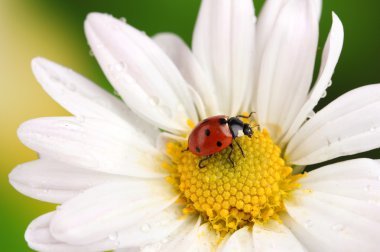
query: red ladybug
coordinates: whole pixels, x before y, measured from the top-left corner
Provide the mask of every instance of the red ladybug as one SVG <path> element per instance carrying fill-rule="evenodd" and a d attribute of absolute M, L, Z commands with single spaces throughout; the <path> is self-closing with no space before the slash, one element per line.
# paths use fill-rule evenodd
<path fill-rule="evenodd" d="M 229 160 L 234 167 L 234 163 L 231 158 L 233 147 L 232 143 L 235 138 L 246 135 L 250 137 L 252 136 L 253 132 L 251 125 L 243 122 L 240 118 L 249 118 L 253 112 L 248 116 L 239 115 L 235 117 L 229 117 L 224 115 L 220 115 L 207 118 L 199 123 L 193 130 L 190 135 L 188 141 L 188 150 L 198 156 L 207 156 L 198 163 L 199 168 L 203 168 L 205 167 L 202 162 L 210 158 L 214 154 L 223 150 L 230 146 L 231 150 L 229 154 Z M 236 142 L 243 156 L 245 155 L 240 145 Z"/>

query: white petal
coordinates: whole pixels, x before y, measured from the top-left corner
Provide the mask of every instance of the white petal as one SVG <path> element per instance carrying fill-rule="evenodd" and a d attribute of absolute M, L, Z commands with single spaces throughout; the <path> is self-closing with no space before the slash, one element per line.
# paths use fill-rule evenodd
<path fill-rule="evenodd" d="M 245 252 L 254 251 L 253 241 L 252 236 L 252 232 L 247 229 L 249 228 L 245 227 L 240 229 L 235 232 L 229 237 L 225 237 L 222 243 L 218 248 L 217 252 L 228 252 L 232 251 L 237 252 Z"/>
<path fill-rule="evenodd" d="M 66 252 L 68 251 L 73 252 L 79 252 L 90 251 L 88 252 L 97 251 L 103 251 L 112 249 L 117 247 L 114 242 L 108 239 L 90 244 L 76 246 L 60 242 L 53 237 L 52 236 L 49 229 L 50 222 L 52 218 L 55 214 L 55 212 L 50 212 L 39 217 L 32 222 L 28 227 L 25 234 L 25 238 L 29 246 L 30 247 L 38 251 L 43 251 Z"/>
<path fill-rule="evenodd" d="M 45 159 L 41 159 L 18 165 L 9 175 L 10 183 L 20 192 L 30 197 L 41 200 L 54 203 L 62 203 L 76 195 L 84 190 L 96 185 L 112 181 L 122 181 L 127 182 L 133 180 L 124 176 L 108 174 L 75 167 L 56 161 Z"/>
<path fill-rule="evenodd" d="M 270 131 L 272 137 L 276 140 L 287 130 L 300 108 L 305 102 L 312 79 L 315 58 L 318 40 L 319 21 L 321 0 L 306 1 L 302 0 L 285 1 L 271 0 L 266 2 L 263 10 L 259 17 L 257 25 L 257 56 L 256 73 L 257 89 L 254 93 L 256 96 L 256 104 L 253 106 L 256 110 L 260 125 Z"/>
<path fill-rule="evenodd" d="M 297 204 L 287 203 L 286 206 L 290 217 L 284 219 L 285 223 L 305 246 L 310 251 L 377 251 L 378 247 L 377 241 L 379 240 L 379 223 L 373 222 L 364 218 L 360 215 L 354 214 L 338 206 L 327 203 L 320 200 L 311 195 L 302 197 L 297 193 Z"/>
<path fill-rule="evenodd" d="M 208 79 L 203 70 L 196 59 L 193 54 L 185 43 L 181 38 L 174 34 L 168 33 L 161 33 L 153 37 L 154 41 L 161 47 L 176 65 L 179 70 L 188 83 L 193 86 L 196 91 L 198 92 L 202 99 L 205 104 L 207 117 L 208 116 L 219 114 L 217 99 L 216 94 L 215 87 L 210 79 Z"/>
<path fill-rule="evenodd" d="M 380 220 L 380 210 L 375 210 L 380 206 L 375 204 L 380 202 L 380 163 L 377 161 L 369 159 L 356 159 L 337 163 L 320 168 L 313 171 L 306 177 L 301 179 L 300 182 L 303 186 L 303 187 L 311 190 L 343 197 L 349 204 L 349 198 L 357 200 L 361 200 L 362 210 L 365 211 L 364 206 L 372 205 L 371 207 L 373 211 L 377 211 L 377 217 L 368 212 L 365 215 L 363 211 L 363 216 L 371 216 L 371 219 L 376 220 Z"/>
<path fill-rule="evenodd" d="M 187 84 L 175 66 L 159 47 L 146 35 L 121 21 L 105 14 L 93 13 L 87 16 L 85 24 L 85 32 L 90 45 L 101 67 L 111 83 L 120 94 L 129 107 L 140 116 L 161 128 L 173 132 L 182 132 L 187 130 L 186 120 L 190 119 L 197 123 L 197 117 L 195 109 L 187 88 Z"/>
<path fill-rule="evenodd" d="M 263 226 L 259 225 L 255 225 L 252 232 L 254 249 L 253 251 L 262 252 L 267 252 L 271 251 L 274 252 L 278 251 L 287 252 L 287 251 L 291 252 L 306 251 L 302 245 L 287 227 L 275 221 L 271 221 Z"/>
<path fill-rule="evenodd" d="M 254 39 L 255 19 L 253 5 L 251 0 L 204 0 L 202 3 L 193 37 L 193 42 L 192 44 L 194 53 L 202 67 L 206 72 L 207 78 L 213 81 L 219 105 L 220 112 L 229 115 L 235 115 L 242 110 L 243 101 L 248 88 L 252 88 L 253 76 L 253 61 Z"/>
<path fill-rule="evenodd" d="M 197 232 L 196 238 L 193 243 L 191 247 L 188 251 L 206 252 L 215 251 L 217 247 L 217 243 L 220 238 L 216 233 L 210 226 L 208 223 L 203 223 L 199 228 Z"/>
<path fill-rule="evenodd" d="M 142 131 L 146 134 L 149 134 L 153 139 L 158 133 L 158 129 L 148 124 L 136 116 L 133 112 L 129 110 L 125 104 L 89 80 L 75 72 L 67 68 L 43 58 L 35 58 L 32 62 L 32 69 L 37 79 L 41 84 L 45 91 L 62 106 L 75 116 L 80 117 L 91 117 L 109 120 L 118 123 L 127 123 L 134 126 L 138 130 Z"/>
<path fill-rule="evenodd" d="M 160 161 L 162 156 L 143 136 L 138 134 L 130 129 L 123 126 L 110 123 L 104 120 L 87 118 L 85 121 L 70 117 L 59 117 L 55 118 L 42 118 L 29 121 L 21 125 L 18 131 L 18 134 L 23 143 L 34 150 L 57 160 L 71 165 L 108 173 L 119 174 L 137 177 L 161 177 L 166 175 L 161 168 Z"/>
<path fill-rule="evenodd" d="M 291 217 L 285 218 L 285 222 L 289 227 L 310 251 L 378 251 L 378 242 L 380 238 L 380 182 L 379 178 L 380 174 L 380 162 L 368 159 L 355 159 L 326 166 L 310 172 L 307 177 L 300 179 L 301 186 L 303 187 L 293 193 L 293 197 L 285 202 L 288 213 Z"/>
<path fill-rule="evenodd" d="M 369 85 L 351 91 L 339 97 L 328 105 L 303 125 L 290 141 L 285 153 L 290 163 L 300 165 L 307 165 L 322 162 L 336 157 L 358 153 L 380 147 L 380 141 L 376 141 L 380 136 L 380 116 L 377 115 L 380 110 L 380 85 Z"/>
<path fill-rule="evenodd" d="M 169 242 L 169 237 L 177 235 L 183 228 L 189 225 L 194 226 L 194 218 L 188 216 L 184 216 L 182 212 L 182 208 L 179 204 L 174 204 L 148 218 L 141 219 L 136 223 L 119 232 L 118 233 L 118 239 L 120 242 L 120 247 L 142 247 L 146 246 L 151 247 L 158 246 L 158 243 L 162 245 Z"/>
<path fill-rule="evenodd" d="M 324 94 L 329 85 L 332 76 L 340 55 L 342 49 L 344 33 L 342 24 L 339 18 L 333 12 L 333 21 L 330 33 L 326 42 L 323 53 L 322 58 L 319 76 L 313 88 L 309 94 L 309 96 L 306 102 L 302 107 L 285 136 L 281 141 L 284 145 L 289 141 L 290 137 L 298 130 L 301 125 L 312 112 L 314 107 L 315 107 L 320 99 Z"/>
<path fill-rule="evenodd" d="M 50 231 L 55 239 L 72 244 L 79 245 L 91 243 L 108 237 L 112 240 L 117 240 L 118 232 L 134 224 L 152 216 L 173 204 L 177 197 L 169 184 L 163 180 L 159 182 L 151 181 L 135 181 L 127 183 L 111 183 L 98 186 L 88 190 L 63 204 L 53 219 L 50 226 Z"/>
<path fill-rule="evenodd" d="M 198 231 L 200 228 L 201 218 L 199 217 L 197 218 L 192 218 L 190 222 L 185 225 L 176 233 L 169 236 L 165 242 L 161 242 L 152 244 L 145 246 L 140 250 L 143 252 L 148 252 L 155 251 L 166 252 L 179 251 L 190 252 L 198 233 Z"/>

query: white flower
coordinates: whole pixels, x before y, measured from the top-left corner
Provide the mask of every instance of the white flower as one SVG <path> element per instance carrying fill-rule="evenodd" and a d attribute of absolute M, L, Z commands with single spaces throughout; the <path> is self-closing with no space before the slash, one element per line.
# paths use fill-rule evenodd
<path fill-rule="evenodd" d="M 93 251 L 140 248 L 145 251 L 290 251 L 378 251 L 380 232 L 380 161 L 368 159 L 355 159 L 322 167 L 302 177 L 289 175 L 289 165 L 304 166 L 380 147 L 380 125 L 380 85 L 371 85 L 356 89 L 340 97 L 312 116 L 313 108 L 326 91 L 342 48 L 343 30 L 340 20 L 333 13 L 333 24 L 323 52 L 321 68 L 316 82 L 310 91 L 318 38 L 318 28 L 321 6 L 320 0 L 268 0 L 256 22 L 251 0 L 203 0 L 193 39 L 192 51 L 174 34 L 159 34 L 152 40 L 129 25 L 108 15 L 93 13 L 86 18 L 85 29 L 89 43 L 104 72 L 123 100 L 119 100 L 86 79 L 70 70 L 42 58 L 34 59 L 32 65 L 35 76 L 52 98 L 72 113 L 73 117 L 42 118 L 23 123 L 18 132 L 23 143 L 40 154 L 41 159 L 17 166 L 10 175 L 10 181 L 17 190 L 33 198 L 63 205 L 31 222 L 26 232 L 26 240 L 31 248 L 42 251 Z M 258 123 L 270 133 L 256 131 L 256 138 L 238 138 L 246 153 L 246 159 L 234 152 L 235 170 L 228 168 L 223 152 L 217 154 L 201 172 L 197 165 L 198 157 L 180 150 L 190 129 L 188 124 L 216 114 L 235 115 L 244 111 L 256 111 Z M 223 218 L 236 217 L 242 215 L 247 216 L 235 221 L 241 226 L 229 226 L 231 222 L 215 223 Z M 282 148 L 285 164 L 272 140 Z M 245 185 L 236 177 L 235 171 L 245 177 Z M 214 182 L 222 186 L 211 190 Z M 186 187 L 187 181 L 196 188 Z M 224 211 L 215 207 L 219 202 Z M 255 196 L 259 203 L 253 204 Z"/>

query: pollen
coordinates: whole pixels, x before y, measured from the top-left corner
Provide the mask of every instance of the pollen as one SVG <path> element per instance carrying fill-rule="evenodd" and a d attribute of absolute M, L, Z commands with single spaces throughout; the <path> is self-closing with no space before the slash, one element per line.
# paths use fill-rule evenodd
<path fill-rule="evenodd" d="M 283 202 L 285 198 L 290 197 L 291 191 L 301 186 L 297 181 L 302 175 L 292 175 L 292 168 L 286 164 L 281 155 L 281 149 L 274 144 L 267 131 L 256 130 L 251 138 L 245 136 L 237 138 L 233 145 L 240 144 L 244 153 L 244 157 L 238 147 L 234 146 L 230 157 L 234 164 L 229 160 L 230 148 L 214 154 L 202 163 L 205 168 L 200 168 L 198 164 L 203 158 L 186 151 L 187 143 L 171 142 L 167 143 L 167 152 L 171 159 L 171 163 L 164 163 L 164 168 L 169 171 L 170 175 L 167 179 L 180 193 L 181 197 L 178 201 L 183 207 L 183 214 L 200 214 L 205 222 L 209 222 L 211 227 L 222 236 L 235 231 L 245 226 L 252 226 L 256 223 L 265 223 L 272 219 L 281 222 L 280 213 L 286 211 Z"/>

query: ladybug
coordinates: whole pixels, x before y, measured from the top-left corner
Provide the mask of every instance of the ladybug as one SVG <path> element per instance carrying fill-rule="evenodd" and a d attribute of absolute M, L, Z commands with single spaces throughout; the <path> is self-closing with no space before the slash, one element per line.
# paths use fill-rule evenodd
<path fill-rule="evenodd" d="M 234 168 L 234 163 L 231 157 L 233 146 L 233 140 L 238 137 L 244 136 L 245 135 L 249 137 L 253 136 L 253 130 L 250 124 L 244 122 L 239 118 L 248 118 L 255 112 L 251 112 L 248 116 L 239 115 L 234 117 L 229 117 L 225 115 L 219 115 L 207 118 L 199 123 L 197 125 L 192 131 L 189 137 L 187 150 L 198 156 L 207 156 L 198 163 L 199 168 L 204 168 L 203 162 L 208 159 L 214 154 L 223 150 L 229 147 L 231 149 L 228 158 Z M 244 157 L 244 153 L 237 141 L 236 143 Z"/>

